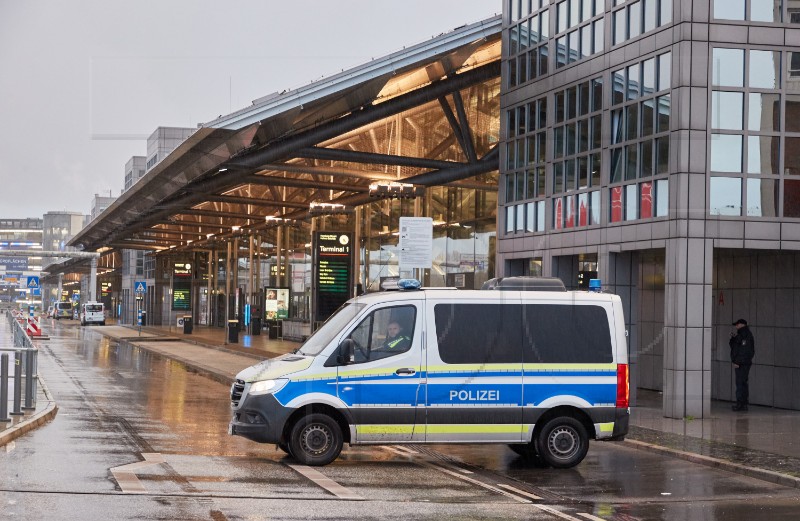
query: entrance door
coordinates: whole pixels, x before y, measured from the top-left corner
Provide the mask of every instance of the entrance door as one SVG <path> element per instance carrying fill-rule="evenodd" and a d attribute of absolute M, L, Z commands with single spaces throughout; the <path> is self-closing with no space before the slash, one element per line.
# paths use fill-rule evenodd
<path fill-rule="evenodd" d="M 411 441 L 414 437 L 416 425 L 421 422 L 424 427 L 424 416 L 417 417 L 420 396 L 422 345 L 422 324 L 421 300 L 397 305 L 377 308 L 367 315 L 346 337 L 354 341 L 353 355 L 350 363 L 338 367 L 337 390 L 339 398 L 349 406 L 356 428 L 355 436 L 358 443 L 377 443 Z"/>

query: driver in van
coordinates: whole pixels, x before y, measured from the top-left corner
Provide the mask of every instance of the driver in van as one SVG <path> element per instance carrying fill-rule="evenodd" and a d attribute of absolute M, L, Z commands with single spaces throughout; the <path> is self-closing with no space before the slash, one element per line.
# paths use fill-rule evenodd
<path fill-rule="evenodd" d="M 400 352 L 408 350 L 411 345 L 411 339 L 403 333 L 403 330 L 398 321 L 394 320 L 389 323 L 387 329 L 387 336 L 382 346 L 377 350 L 384 351 L 389 351 Z"/>

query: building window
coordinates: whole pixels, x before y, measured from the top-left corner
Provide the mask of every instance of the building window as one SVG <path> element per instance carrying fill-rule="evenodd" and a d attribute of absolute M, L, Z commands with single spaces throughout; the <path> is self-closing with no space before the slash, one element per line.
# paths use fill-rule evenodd
<path fill-rule="evenodd" d="M 672 22 L 672 0 L 638 0 L 634 1 L 615 1 L 615 6 L 623 6 L 612 12 L 613 28 L 613 45 L 617 45 Z"/>
<path fill-rule="evenodd" d="M 787 135 L 782 148 L 781 139 L 782 120 L 786 119 L 786 129 L 795 128 L 795 123 L 781 116 L 781 53 L 774 51 L 714 48 L 712 52 L 711 133 L 709 166 L 712 173 L 741 174 L 737 179 L 726 177 L 713 178 L 709 198 L 709 212 L 713 215 L 745 215 L 751 217 L 776 217 L 779 213 L 778 202 L 781 171 L 781 151 L 796 147 L 793 138 Z M 790 175 L 795 167 L 794 154 L 787 152 L 784 161 L 784 172 Z M 790 57 L 788 65 L 790 79 L 792 66 Z M 791 103 L 787 97 L 787 115 Z"/>
<path fill-rule="evenodd" d="M 713 17 L 717 19 L 736 20 L 747 20 L 757 22 L 782 22 L 782 4 L 781 0 L 713 0 Z M 789 20 L 791 20 L 792 7 L 789 10 Z"/>
<path fill-rule="evenodd" d="M 671 78 L 671 53 L 665 53 L 630 65 L 612 73 L 611 114 L 610 183 L 625 185 L 621 187 L 613 187 L 610 192 L 610 222 L 618 222 L 666 216 L 668 191 L 666 181 L 662 186 L 657 178 L 666 176 L 669 172 L 669 136 L 671 113 L 671 97 L 669 93 Z"/>
<path fill-rule="evenodd" d="M 548 109 L 547 98 L 541 98 L 520 106 L 506 110 L 506 128 L 509 141 L 506 146 L 506 170 L 504 174 L 505 196 L 504 202 L 509 204 L 509 208 L 516 203 L 532 199 L 544 199 L 546 182 L 546 129 L 548 121 Z M 526 214 L 525 205 L 516 205 L 519 209 L 513 218 L 516 222 L 512 229 L 506 229 L 507 233 L 540 231 L 537 217 L 540 210 L 536 207 L 532 211 L 529 206 Z"/>
<path fill-rule="evenodd" d="M 604 43 L 604 24 L 603 20 L 604 6 L 602 1 L 592 0 L 563 0 L 556 4 L 556 69 L 584 58 L 603 51 Z"/>
<path fill-rule="evenodd" d="M 742 212 L 742 181 L 740 178 L 718 177 L 712 177 L 710 180 L 710 199 L 709 210 L 711 215 L 724 216 L 740 216 Z"/>
<path fill-rule="evenodd" d="M 504 47 L 507 58 L 505 62 L 506 84 L 510 87 L 525 83 L 548 73 L 548 51 L 547 44 L 549 36 L 549 6 L 544 0 L 523 0 L 522 4 L 518 4 L 518 0 L 510 0 L 511 25 L 508 30 L 508 45 Z"/>

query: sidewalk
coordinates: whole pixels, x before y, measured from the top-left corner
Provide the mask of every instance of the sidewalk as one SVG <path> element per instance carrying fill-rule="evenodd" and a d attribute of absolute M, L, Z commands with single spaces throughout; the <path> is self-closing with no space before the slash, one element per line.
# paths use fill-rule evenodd
<path fill-rule="evenodd" d="M 640 449 L 658 452 L 786 486 L 800 488 L 800 439 L 795 433 L 800 431 L 800 412 L 751 405 L 748 413 L 732 412 L 728 402 L 713 401 L 711 419 L 664 419 L 661 412 L 661 393 L 638 389 L 636 406 L 632 407 L 630 431 L 625 443 Z M 225 384 L 230 384 L 238 371 L 263 359 L 290 352 L 300 345 L 295 342 L 273 339 L 263 335 L 254 336 L 239 334 L 239 343 L 225 345 L 226 331 L 222 328 L 195 326 L 192 334 L 185 335 L 175 327 L 144 327 L 140 333 L 138 328 L 125 326 L 106 326 L 92 329 L 98 333 L 180 362 L 198 372 Z"/>

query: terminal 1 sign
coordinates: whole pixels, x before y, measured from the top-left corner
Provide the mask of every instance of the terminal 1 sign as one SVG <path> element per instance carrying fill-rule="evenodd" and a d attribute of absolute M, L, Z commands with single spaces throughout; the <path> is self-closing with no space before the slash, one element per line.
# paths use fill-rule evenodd
<path fill-rule="evenodd" d="M 191 300 L 192 268 L 190 263 L 176 263 L 173 265 L 172 310 L 180 310 L 187 311 L 191 309 Z"/>
<path fill-rule="evenodd" d="M 313 264 L 315 272 L 314 277 L 314 289 L 316 294 L 315 311 L 315 321 L 324 321 L 345 302 L 350 298 L 352 283 L 352 272 L 353 252 L 352 237 L 350 233 L 342 232 L 315 232 L 313 239 Z"/>

